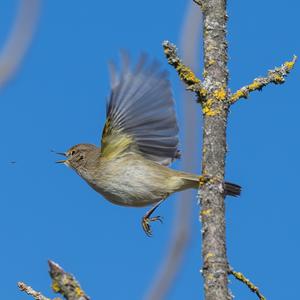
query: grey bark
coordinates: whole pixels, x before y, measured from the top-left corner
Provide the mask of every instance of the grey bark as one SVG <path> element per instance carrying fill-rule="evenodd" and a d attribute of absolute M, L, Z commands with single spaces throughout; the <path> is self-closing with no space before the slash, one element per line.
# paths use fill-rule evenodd
<path fill-rule="evenodd" d="M 227 101 L 216 101 L 214 92 L 223 88 L 227 92 L 228 73 L 227 66 L 227 57 L 226 24 L 227 19 L 226 10 L 226 0 L 202 0 L 201 7 L 203 12 L 204 20 L 203 34 L 204 38 L 204 80 L 203 85 L 207 92 L 205 100 L 214 99 L 211 108 L 216 113 L 211 115 L 204 113 L 203 147 L 202 156 L 202 173 L 207 175 L 212 179 L 201 187 L 201 201 L 202 243 L 203 271 L 205 295 L 205 300 L 226 300 L 231 299 L 228 289 L 228 278 L 227 280 L 228 266 L 226 248 L 225 207 L 223 188 L 226 150 L 226 130 L 228 110 L 228 105 Z"/>

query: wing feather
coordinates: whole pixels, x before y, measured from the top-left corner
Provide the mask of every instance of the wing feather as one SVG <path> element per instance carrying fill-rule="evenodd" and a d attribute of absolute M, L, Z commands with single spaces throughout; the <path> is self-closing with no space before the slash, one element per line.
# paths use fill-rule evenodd
<path fill-rule="evenodd" d="M 170 84 L 166 72 L 160 70 L 160 64 L 155 61 L 149 63 L 146 56 L 142 55 L 134 68 L 130 69 L 130 61 L 128 55 L 122 53 L 122 65 L 120 74 L 117 74 L 116 68 L 114 64 L 110 64 L 111 84 L 111 93 L 107 103 L 107 119 L 103 130 L 101 146 L 102 155 L 108 157 L 114 157 L 126 151 L 135 151 L 156 162 L 166 165 L 170 164 L 179 155 L 178 146 L 178 128 Z"/>

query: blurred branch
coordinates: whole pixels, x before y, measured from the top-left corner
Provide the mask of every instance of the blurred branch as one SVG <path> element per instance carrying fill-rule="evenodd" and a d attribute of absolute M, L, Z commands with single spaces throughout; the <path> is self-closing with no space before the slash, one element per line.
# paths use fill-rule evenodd
<path fill-rule="evenodd" d="M 248 279 L 240 272 L 238 272 L 234 271 L 230 266 L 229 272 L 228 272 L 229 274 L 234 276 L 235 278 L 243 283 L 248 286 L 249 289 L 257 295 L 260 300 L 266 300 L 266 298 L 262 295 L 257 287 Z"/>
<path fill-rule="evenodd" d="M 180 193 L 176 202 L 176 210 L 172 227 L 172 231 L 165 255 L 151 286 L 144 299 L 151 300 L 160 300 L 165 299 L 172 286 L 179 271 L 182 266 L 184 257 L 190 239 L 192 222 L 193 198 L 194 192 L 190 190 Z M 182 136 L 183 140 L 184 154 L 181 161 L 183 169 L 190 172 L 195 171 L 195 162 L 198 156 L 198 149 L 197 147 L 199 136 L 196 131 L 192 131 L 188 128 L 198 128 L 198 112 L 194 103 L 192 94 L 183 90 L 181 105 L 183 106 L 183 113 L 185 126 Z M 192 2 L 189 2 L 187 10 L 181 31 L 180 42 L 184 60 L 195 70 L 199 70 L 199 53 L 201 34 L 202 14 L 200 10 L 195 10 Z"/>
<path fill-rule="evenodd" d="M 26 293 L 31 296 L 36 300 L 51 300 L 51 299 L 44 296 L 39 292 L 36 291 L 31 287 L 22 282 L 18 282 L 18 286 L 20 290 Z"/>
<path fill-rule="evenodd" d="M 31 43 L 35 30 L 36 30 L 38 18 L 40 10 L 41 0 L 20 0 L 18 11 L 12 30 L 0 54 L 0 88 L 5 86 L 15 73 L 20 65 L 28 48 Z"/>
<path fill-rule="evenodd" d="M 257 90 L 260 90 L 267 85 L 271 83 L 277 84 L 281 84 L 285 82 L 285 78 L 292 69 L 298 57 L 294 56 L 292 61 L 288 61 L 279 67 L 269 71 L 267 77 L 262 77 L 254 79 L 254 81 L 250 84 L 244 87 L 243 87 L 237 91 L 230 97 L 230 101 L 232 104 L 242 98 L 247 98 L 250 92 Z"/>

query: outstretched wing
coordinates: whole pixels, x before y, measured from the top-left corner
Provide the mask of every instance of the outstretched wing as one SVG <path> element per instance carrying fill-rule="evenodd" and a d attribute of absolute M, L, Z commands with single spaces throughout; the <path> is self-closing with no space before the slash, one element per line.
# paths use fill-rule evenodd
<path fill-rule="evenodd" d="M 117 74 L 115 66 L 111 64 L 111 93 L 107 103 L 107 119 L 102 133 L 101 152 L 104 157 L 115 157 L 126 151 L 132 151 L 137 152 L 150 159 L 162 164 L 167 165 L 171 163 L 173 159 L 179 157 L 178 144 L 178 128 L 170 84 L 167 78 L 167 73 L 160 70 L 160 65 L 156 62 L 147 62 L 146 56 L 141 56 L 137 65 L 131 70 L 128 56 L 123 53 L 122 58 L 122 68 L 120 74 Z"/>

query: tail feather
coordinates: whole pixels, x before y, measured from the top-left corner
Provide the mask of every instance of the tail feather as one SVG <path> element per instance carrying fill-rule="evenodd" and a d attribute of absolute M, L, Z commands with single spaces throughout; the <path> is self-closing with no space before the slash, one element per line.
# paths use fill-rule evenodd
<path fill-rule="evenodd" d="M 241 192 L 241 186 L 238 185 L 233 183 L 225 182 L 224 188 L 225 190 L 226 195 L 233 196 L 235 197 L 240 196 Z"/>
<path fill-rule="evenodd" d="M 189 188 L 193 188 L 197 189 L 199 186 L 199 176 L 197 175 L 181 172 L 182 178 L 184 178 L 185 182 L 181 189 L 179 190 L 183 190 Z M 241 192 L 241 186 L 238 185 L 233 183 L 227 182 L 225 182 L 224 185 L 224 190 L 226 195 L 235 197 L 240 196 Z"/>

